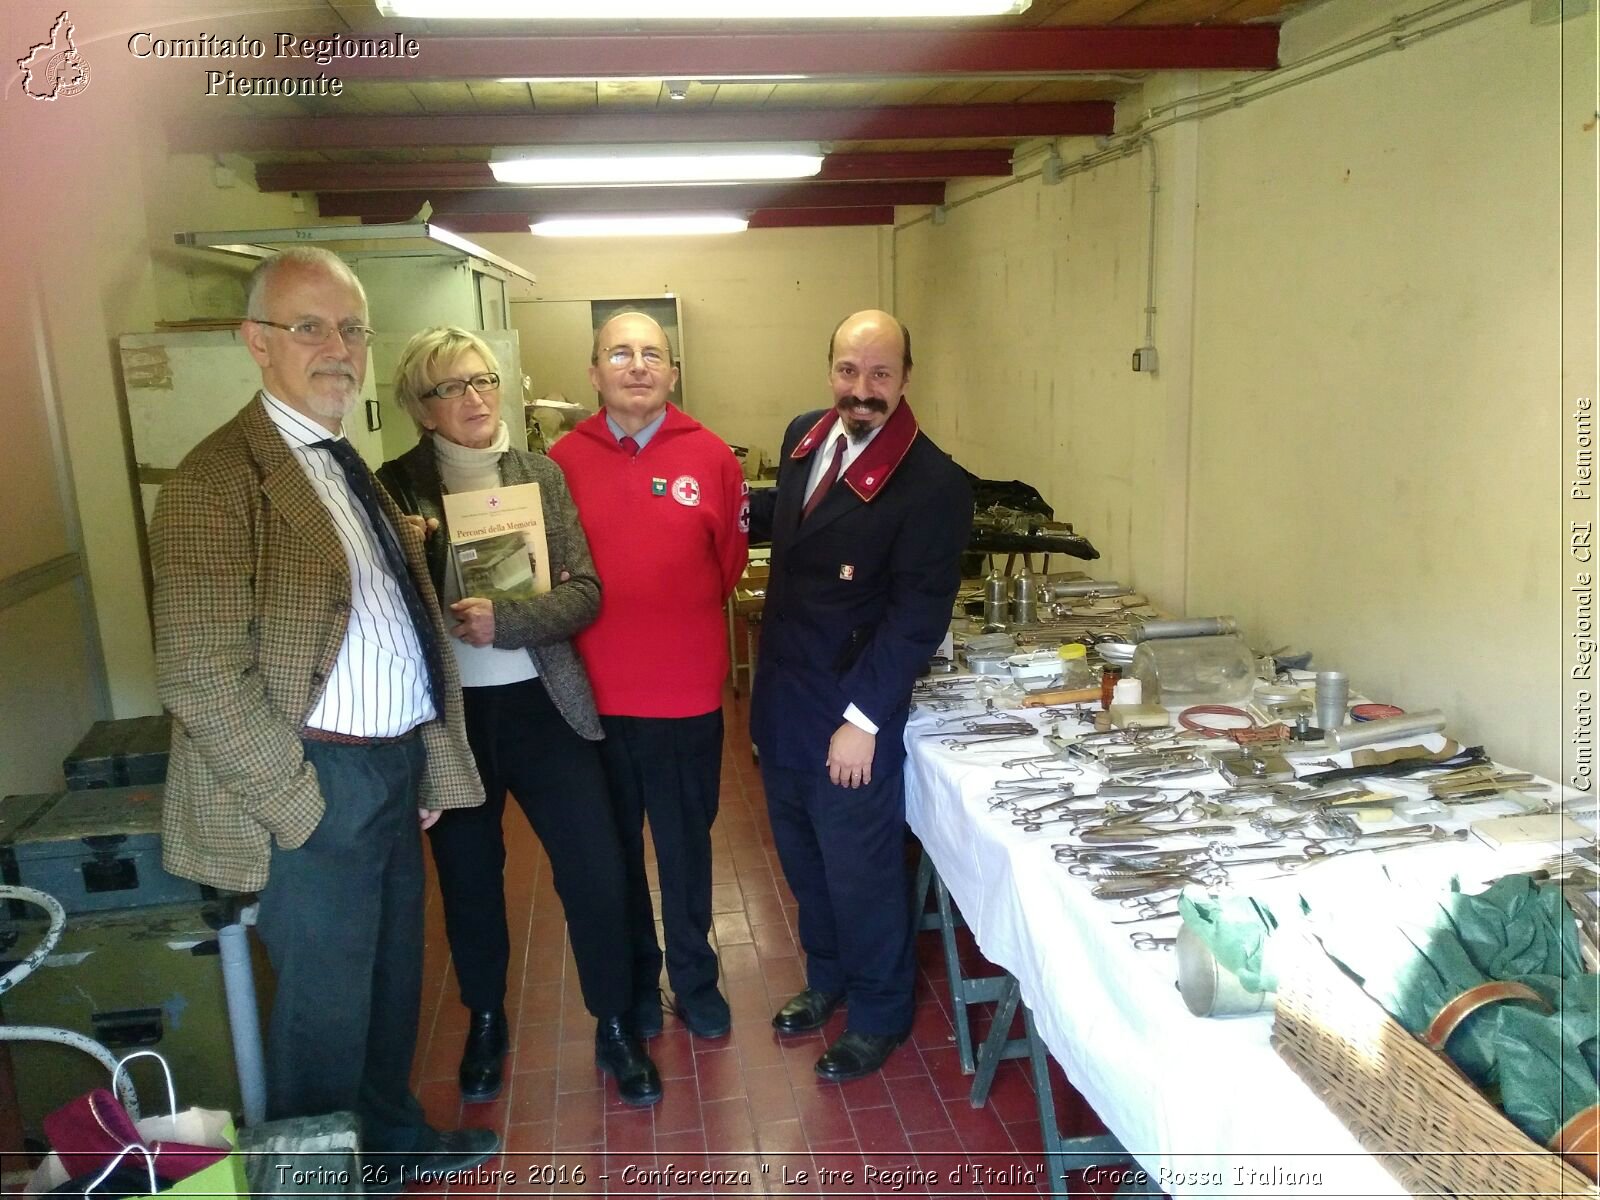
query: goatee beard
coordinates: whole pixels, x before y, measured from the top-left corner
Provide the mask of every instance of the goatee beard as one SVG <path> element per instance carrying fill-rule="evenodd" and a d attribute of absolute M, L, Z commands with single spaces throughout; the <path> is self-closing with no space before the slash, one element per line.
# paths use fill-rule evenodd
<path fill-rule="evenodd" d="M 840 399 L 836 406 L 840 413 L 841 422 L 851 440 L 859 440 L 872 432 L 874 427 L 870 421 L 850 416 L 847 410 L 854 407 L 864 407 L 881 414 L 887 413 L 889 408 L 888 403 L 880 398 L 846 396 Z"/>

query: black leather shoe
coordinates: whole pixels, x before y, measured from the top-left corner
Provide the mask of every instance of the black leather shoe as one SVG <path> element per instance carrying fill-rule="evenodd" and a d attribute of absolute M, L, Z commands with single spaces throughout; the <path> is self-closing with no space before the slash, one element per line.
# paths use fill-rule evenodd
<path fill-rule="evenodd" d="M 509 1033 L 505 1014 L 502 1010 L 472 1011 L 468 1031 L 458 1074 L 460 1089 L 464 1101 L 471 1103 L 491 1100 L 500 1093 L 502 1086 L 503 1060 L 509 1046 Z"/>
<path fill-rule="evenodd" d="M 731 1028 L 731 1013 L 725 998 L 714 987 L 709 994 L 698 998 L 692 1003 L 684 1001 L 682 997 L 674 996 L 672 1003 L 673 1012 L 695 1037 L 711 1039 L 727 1036 Z"/>
<path fill-rule="evenodd" d="M 596 1032 L 596 1064 L 616 1079 L 620 1098 L 627 1104 L 634 1106 L 648 1106 L 659 1102 L 662 1097 L 662 1085 L 657 1069 L 623 1017 L 614 1016 L 600 1020 Z"/>
<path fill-rule="evenodd" d="M 833 1043 L 815 1064 L 815 1073 L 826 1081 L 841 1082 L 864 1077 L 880 1070 L 892 1052 L 907 1039 L 908 1033 L 885 1035 L 868 1034 L 847 1030 Z"/>
<path fill-rule="evenodd" d="M 652 989 L 647 995 L 641 996 L 636 1000 L 632 1012 L 632 1030 L 639 1039 L 649 1039 L 657 1036 L 662 1032 L 664 1024 L 662 1001 L 659 989 Z"/>
<path fill-rule="evenodd" d="M 498 1135 L 492 1130 L 475 1128 L 446 1131 L 432 1135 L 430 1149 L 403 1154 L 396 1153 L 375 1155 L 365 1164 L 364 1187 L 369 1195 L 397 1195 L 409 1184 L 472 1169 L 498 1154 L 501 1148 Z"/>
<path fill-rule="evenodd" d="M 795 1034 L 807 1032 L 820 1028 L 844 1000 L 843 994 L 828 993 L 807 987 L 786 1003 L 772 1019 L 772 1025 L 781 1034 Z"/>

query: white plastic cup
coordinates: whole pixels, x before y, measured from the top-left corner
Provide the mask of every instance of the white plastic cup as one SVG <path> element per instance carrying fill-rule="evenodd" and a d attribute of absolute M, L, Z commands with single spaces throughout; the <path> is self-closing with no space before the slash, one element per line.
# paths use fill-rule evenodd
<path fill-rule="evenodd" d="M 1125 678 L 1117 681 L 1114 686 L 1112 702 L 1115 705 L 1138 705 L 1143 702 L 1142 691 L 1142 680 Z"/>

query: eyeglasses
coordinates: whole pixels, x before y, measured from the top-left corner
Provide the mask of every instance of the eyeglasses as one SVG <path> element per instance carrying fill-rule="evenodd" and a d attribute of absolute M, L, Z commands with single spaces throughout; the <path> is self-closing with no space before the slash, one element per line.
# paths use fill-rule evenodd
<path fill-rule="evenodd" d="M 658 370 L 668 365 L 668 360 L 664 351 L 655 347 L 646 347 L 636 352 L 633 348 L 622 346 L 614 346 L 603 351 L 603 357 L 613 368 L 630 368 L 637 357 L 647 369 Z"/>
<path fill-rule="evenodd" d="M 501 377 L 495 372 L 483 372 L 466 379 L 450 379 L 441 382 L 429 391 L 422 394 L 421 399 L 436 397 L 443 399 L 454 399 L 464 395 L 469 386 L 476 393 L 480 395 L 497 391 L 501 383 Z"/>
<path fill-rule="evenodd" d="M 364 348 L 370 344 L 375 332 L 372 328 L 359 324 L 341 324 L 336 327 L 325 321 L 313 318 L 300 321 L 293 324 L 284 324 L 253 317 L 247 319 L 254 323 L 286 331 L 296 343 L 311 346 L 324 345 L 335 329 L 345 345 L 352 348 Z"/>

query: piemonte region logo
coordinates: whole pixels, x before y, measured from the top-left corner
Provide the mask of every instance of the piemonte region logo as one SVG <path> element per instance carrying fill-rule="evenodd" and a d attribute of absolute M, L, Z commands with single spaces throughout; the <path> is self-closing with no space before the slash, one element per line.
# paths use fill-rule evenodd
<path fill-rule="evenodd" d="M 63 10 L 52 26 L 48 41 L 31 46 L 27 54 L 16 62 L 23 72 L 22 86 L 27 95 L 38 100 L 52 101 L 80 93 L 88 86 L 89 73 L 73 40 L 75 27 L 69 23 L 69 13 Z"/>

